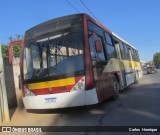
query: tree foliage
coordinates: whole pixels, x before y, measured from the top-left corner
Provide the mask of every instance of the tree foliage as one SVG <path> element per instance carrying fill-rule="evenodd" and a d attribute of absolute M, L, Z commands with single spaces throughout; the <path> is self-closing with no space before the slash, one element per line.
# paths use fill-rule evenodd
<path fill-rule="evenodd" d="M 13 56 L 16 57 L 20 57 L 20 45 L 16 45 L 12 47 L 13 52 Z"/>
<path fill-rule="evenodd" d="M 12 45 L 12 50 L 14 58 L 15 57 L 20 57 L 20 45 L 14 45 L 13 47 Z M 3 45 L 1 45 L 2 47 L 2 57 L 4 58 L 8 58 L 9 57 L 8 46 L 8 45 L 1 44 Z"/>
<path fill-rule="evenodd" d="M 13 56 L 16 57 L 20 57 L 20 45 L 18 44 L 13 46 L 12 45 Z M 22 35 L 18 34 L 16 34 L 15 37 L 10 36 L 9 38 L 10 42 L 12 41 L 19 40 L 20 40 L 24 37 Z"/>
<path fill-rule="evenodd" d="M 1 45 L 2 49 L 2 57 L 4 58 L 8 58 L 8 46 L 3 44 Z"/>
<path fill-rule="evenodd" d="M 19 57 L 20 55 L 20 45 L 17 44 L 17 45 L 12 46 L 12 50 L 14 58 L 15 57 Z M 2 57 L 4 58 L 8 58 L 9 53 L 8 52 L 8 45 L 6 45 L 2 44 Z M 9 39 L 9 42 L 17 40 L 19 40 L 23 39 L 23 36 L 19 34 L 16 34 L 15 37 L 10 36 L 8 39 Z"/>
<path fill-rule="evenodd" d="M 160 65 L 160 52 L 158 52 L 154 54 L 153 59 L 154 63 L 156 66 Z"/>
<path fill-rule="evenodd" d="M 10 42 L 12 41 L 19 40 L 23 39 L 23 36 L 19 34 L 15 34 L 15 37 L 11 36 L 8 38 Z"/>

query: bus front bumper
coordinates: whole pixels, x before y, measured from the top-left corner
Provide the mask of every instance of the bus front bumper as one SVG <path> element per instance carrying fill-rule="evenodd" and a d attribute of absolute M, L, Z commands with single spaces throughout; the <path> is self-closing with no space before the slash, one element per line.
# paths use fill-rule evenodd
<path fill-rule="evenodd" d="M 82 106 L 86 105 L 97 104 L 98 102 L 97 93 L 95 87 L 94 89 L 86 91 L 84 90 L 79 90 L 70 92 L 54 94 L 41 95 L 35 96 L 29 96 L 23 97 L 23 102 L 26 109 L 47 109 L 64 108 L 69 107 Z"/>

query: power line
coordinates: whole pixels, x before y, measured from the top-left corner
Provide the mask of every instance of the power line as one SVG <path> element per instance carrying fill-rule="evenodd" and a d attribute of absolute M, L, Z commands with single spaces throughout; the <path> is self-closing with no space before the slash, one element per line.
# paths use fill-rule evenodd
<path fill-rule="evenodd" d="M 72 9 L 73 8 L 79 13 L 80 13 L 78 9 L 70 2 L 67 0 L 66 1 L 71 7 L 72 5 Z"/>
<path fill-rule="evenodd" d="M 96 19 L 100 22 L 99 20 L 93 13 L 85 4 L 82 0 L 80 0 L 80 1 L 83 5 L 94 17 Z"/>

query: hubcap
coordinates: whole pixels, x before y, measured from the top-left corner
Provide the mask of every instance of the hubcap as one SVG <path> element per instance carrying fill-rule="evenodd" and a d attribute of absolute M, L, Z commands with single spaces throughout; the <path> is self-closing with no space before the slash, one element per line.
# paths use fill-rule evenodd
<path fill-rule="evenodd" d="M 114 81 L 114 88 L 115 94 L 117 94 L 119 89 L 119 86 L 118 82 Z"/>

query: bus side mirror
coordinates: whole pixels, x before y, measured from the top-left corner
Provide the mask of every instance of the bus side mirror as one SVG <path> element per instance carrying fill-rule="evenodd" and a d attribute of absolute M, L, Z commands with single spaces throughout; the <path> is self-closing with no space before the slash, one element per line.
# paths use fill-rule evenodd
<path fill-rule="evenodd" d="M 101 41 L 100 40 L 96 40 L 94 41 L 96 53 L 101 53 L 102 52 L 102 48 Z"/>

